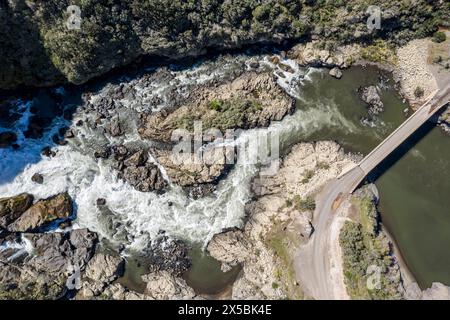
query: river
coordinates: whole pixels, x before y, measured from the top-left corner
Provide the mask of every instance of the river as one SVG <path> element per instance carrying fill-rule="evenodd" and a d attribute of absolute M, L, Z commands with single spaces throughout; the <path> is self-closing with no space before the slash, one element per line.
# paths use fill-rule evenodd
<path fill-rule="evenodd" d="M 179 188 L 173 185 L 164 195 L 138 192 L 117 177 L 107 161 L 98 161 L 92 157 L 94 148 L 107 142 L 146 143 L 132 130 L 118 141 L 85 126 L 78 128 L 81 133 L 69 145 L 56 147 L 57 153 L 54 158 L 41 158 L 40 150 L 51 143 L 51 136 L 65 125 L 71 125 L 89 115 L 79 108 L 70 122 L 59 116 L 54 118 L 42 138 L 26 139 L 23 135 L 35 106 L 41 98 L 17 100 L 15 105 L 16 115 L 12 124 L 0 123 L 0 130 L 12 130 L 18 133 L 20 149 L 0 149 L 0 197 L 29 192 L 40 198 L 67 190 L 76 203 L 77 217 L 75 227 L 87 227 L 113 243 L 122 244 L 131 252 L 144 249 L 150 240 L 162 229 L 169 235 L 186 241 L 192 245 L 193 268 L 184 276 L 201 293 L 215 294 L 227 289 L 237 274 L 236 268 L 227 274 L 221 274 L 218 263 L 199 251 L 213 235 L 225 228 L 242 226 L 245 218 L 244 205 L 250 198 L 250 181 L 258 171 L 255 165 L 237 165 L 220 184 L 214 194 L 197 200 L 191 199 Z M 345 71 L 342 80 L 331 78 L 325 70 L 300 68 L 291 61 L 286 61 L 295 71 L 294 75 L 278 70 L 279 83 L 297 100 L 297 112 L 266 128 L 245 131 L 243 137 L 264 134 L 268 131 L 277 132 L 281 140 L 282 153 L 286 153 L 293 144 L 303 141 L 336 140 L 349 152 L 366 154 L 403 121 L 407 107 L 394 90 L 392 81 L 388 75 L 380 76 L 378 69 L 357 67 Z M 382 170 L 376 182 L 381 194 L 381 210 L 383 222 L 394 237 L 405 261 L 423 288 L 435 281 L 450 284 L 450 254 L 448 250 L 450 243 L 450 197 L 445 196 L 450 188 L 450 155 L 448 146 L 450 139 L 435 128 L 429 132 L 398 161 Z M 210 80 L 215 77 L 224 77 L 235 68 L 246 68 L 248 58 L 244 54 L 218 61 L 202 61 L 188 68 L 169 67 L 173 79 L 169 81 L 155 82 L 152 88 L 142 89 L 141 96 L 159 95 L 164 103 L 168 89 L 188 90 L 190 84 Z M 361 118 L 367 116 L 366 108 L 357 95 L 356 89 L 360 86 L 374 84 L 380 87 L 385 111 L 368 125 L 362 124 Z M 142 104 L 131 102 L 119 110 L 129 118 L 129 128 L 135 128 Z M 53 94 L 60 95 L 63 102 L 74 103 L 70 89 L 56 88 Z M 48 182 L 38 186 L 30 181 L 33 173 L 42 173 Z M 108 210 L 98 209 L 96 198 L 106 198 Z M 276 69 L 265 56 L 258 56 L 262 65 Z M 115 82 L 129 82 L 134 80 L 122 77 Z M 94 91 L 93 99 L 103 90 L 100 85 L 99 91 Z"/>

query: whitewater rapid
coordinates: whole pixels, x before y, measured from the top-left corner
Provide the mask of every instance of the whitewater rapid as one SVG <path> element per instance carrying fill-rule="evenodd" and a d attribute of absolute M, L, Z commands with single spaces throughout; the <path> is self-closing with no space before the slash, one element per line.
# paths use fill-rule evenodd
<path fill-rule="evenodd" d="M 54 147 L 56 155 L 50 158 L 41 156 L 40 152 L 45 146 L 52 145 L 51 137 L 62 127 L 71 126 L 85 116 L 81 109 L 76 112 L 71 123 L 59 117 L 54 119 L 50 129 L 39 139 L 26 139 L 23 135 L 32 114 L 30 108 L 33 102 L 17 100 L 17 105 L 21 115 L 12 128 L 0 128 L 0 131 L 11 130 L 18 133 L 19 150 L 0 149 L 0 197 L 12 196 L 24 192 L 32 193 L 38 200 L 67 190 L 76 204 L 76 220 L 73 228 L 86 227 L 113 242 L 123 244 L 129 249 L 140 250 L 148 246 L 150 240 L 163 230 L 170 236 L 191 242 L 205 245 L 212 236 L 225 228 L 242 227 L 245 217 L 245 205 L 251 197 L 250 187 L 251 181 L 258 172 L 258 166 L 254 164 L 236 165 L 220 183 L 213 194 L 196 200 L 189 198 L 181 188 L 171 184 L 167 192 L 163 194 L 139 192 L 117 177 L 117 173 L 106 160 L 93 158 L 92 146 L 100 141 L 117 142 L 114 138 L 99 137 L 98 133 L 84 126 L 76 129 L 80 132 L 77 143 Z M 236 143 L 257 135 L 265 135 L 269 132 L 279 135 L 282 148 L 287 148 L 294 141 L 304 140 L 320 129 L 333 126 L 344 127 L 353 132 L 358 129 L 342 115 L 332 100 L 307 109 L 299 109 L 292 115 L 287 116 L 281 121 L 272 123 L 269 127 L 245 131 Z M 190 69 L 172 70 L 174 78 L 168 82 L 152 84 L 149 88 L 138 88 L 139 103 L 123 101 L 124 108 L 131 112 L 139 112 L 150 108 L 145 102 L 156 95 L 160 95 L 162 103 L 153 109 L 160 110 L 167 101 L 165 93 L 187 82 L 200 83 L 222 76 L 236 68 L 248 65 L 249 58 L 241 56 L 232 58 L 224 64 L 199 63 Z M 260 57 L 260 63 L 274 70 L 280 84 L 287 93 L 301 101 L 301 85 L 311 80 L 310 75 L 321 70 L 300 68 L 294 61 L 281 60 L 294 70 L 293 74 L 286 72 L 269 62 L 268 57 Z M 128 133 L 123 139 L 129 143 L 143 143 L 137 133 Z M 32 182 L 31 177 L 36 173 L 43 174 L 45 181 L 42 185 Z M 95 202 L 99 198 L 106 199 L 107 209 L 98 207 Z M 56 94 L 65 94 L 64 89 L 57 89 Z M 284 72 L 284 77 L 280 77 L 280 72 Z"/>

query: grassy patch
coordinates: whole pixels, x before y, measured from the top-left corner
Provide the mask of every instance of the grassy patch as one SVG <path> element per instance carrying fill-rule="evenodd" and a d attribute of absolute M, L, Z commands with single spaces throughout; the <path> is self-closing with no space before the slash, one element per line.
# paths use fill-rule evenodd
<path fill-rule="evenodd" d="M 443 37 L 439 39 L 443 41 L 433 41 L 430 45 L 429 55 L 428 59 L 428 63 L 438 65 L 446 69 L 449 69 L 450 57 L 450 37 L 446 37 L 445 40 Z M 440 34 L 446 34 L 443 32 L 437 32 Z"/>
<path fill-rule="evenodd" d="M 318 162 L 316 166 L 318 168 L 316 169 L 323 170 L 327 170 L 331 167 L 330 166 L 328 163 L 324 162 Z"/>
<path fill-rule="evenodd" d="M 215 100 L 210 101 L 209 106 L 209 107 L 211 110 L 220 111 L 222 110 L 223 102 L 224 101 L 213 99 Z"/>
<path fill-rule="evenodd" d="M 267 247 L 274 253 L 277 258 L 277 268 L 276 275 L 278 282 L 274 282 L 271 286 L 275 289 L 281 287 L 289 299 L 303 299 L 303 294 L 300 288 L 296 283 L 295 271 L 293 267 L 293 249 L 296 245 L 296 235 L 286 229 L 287 223 L 283 223 L 274 221 L 272 229 L 266 236 L 264 241 Z"/>
<path fill-rule="evenodd" d="M 315 200 L 312 196 L 309 196 L 304 199 L 299 196 L 300 195 L 295 195 L 292 201 L 296 209 L 300 211 L 314 211 L 316 207 Z"/>
<path fill-rule="evenodd" d="M 386 42 L 382 40 L 376 40 L 373 44 L 368 46 L 361 49 L 361 57 L 366 60 L 373 62 L 380 63 L 396 64 L 397 62 L 395 51 L 391 45 Z"/>
<path fill-rule="evenodd" d="M 263 107 L 261 103 L 253 99 L 246 99 L 242 100 L 234 99 L 230 100 L 213 100 L 209 102 L 208 109 L 218 111 L 214 114 L 206 112 L 192 112 L 179 117 L 175 124 L 177 128 L 181 128 L 189 130 L 193 130 L 194 121 L 202 121 L 202 125 L 204 130 L 215 128 L 223 131 L 235 128 L 246 128 L 247 120 L 251 114 L 257 113 L 262 111 Z"/>
<path fill-rule="evenodd" d="M 389 241 L 383 232 L 379 229 L 378 222 L 378 215 L 375 204 L 369 196 L 357 197 L 352 198 L 352 204 L 356 207 L 359 212 L 359 221 L 347 221 L 342 228 L 339 239 L 343 254 L 343 262 L 345 281 L 349 295 L 353 299 L 400 299 L 401 296 L 398 291 L 398 287 L 400 284 L 400 278 L 398 272 L 394 267 L 394 261 L 391 255 L 391 251 Z M 369 284 L 377 284 L 375 287 Z"/>

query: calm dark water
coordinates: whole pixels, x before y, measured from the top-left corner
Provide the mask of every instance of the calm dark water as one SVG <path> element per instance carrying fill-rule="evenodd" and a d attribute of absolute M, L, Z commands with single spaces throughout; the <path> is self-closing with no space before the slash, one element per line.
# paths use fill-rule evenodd
<path fill-rule="evenodd" d="M 187 284 L 194 288 L 197 293 L 209 296 L 212 298 L 221 298 L 217 295 L 225 294 L 226 295 L 241 270 L 241 266 L 237 266 L 226 272 L 222 272 L 220 268 L 221 263 L 213 258 L 199 247 L 196 247 L 190 250 L 189 255 L 193 262 L 192 267 L 185 273 L 184 278 L 186 280 Z"/>

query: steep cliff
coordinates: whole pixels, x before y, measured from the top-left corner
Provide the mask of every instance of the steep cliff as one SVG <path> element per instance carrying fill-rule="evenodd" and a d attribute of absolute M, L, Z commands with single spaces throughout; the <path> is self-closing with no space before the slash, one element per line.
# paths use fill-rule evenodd
<path fill-rule="evenodd" d="M 381 29 L 370 32 L 366 25 L 368 2 L 363 0 L 344 1 L 306 0 L 132 0 L 84 0 L 62 1 L 5 0 L 0 2 L 0 88 L 9 89 L 21 85 L 43 86 L 69 82 L 79 84 L 119 66 L 126 65 L 140 56 L 145 55 L 174 58 L 199 55 L 209 48 L 237 48 L 243 45 L 264 42 L 279 43 L 285 40 L 315 38 L 326 39 L 328 46 L 345 42 L 366 42 L 380 36 L 398 44 L 415 37 L 424 36 L 434 31 L 438 25 L 448 21 L 450 3 L 443 1 L 377 1 L 382 10 L 382 20 Z M 73 22 L 79 16 L 79 28 L 68 27 L 67 22 Z M 81 11 L 67 10 L 70 5 L 77 5 Z"/>

